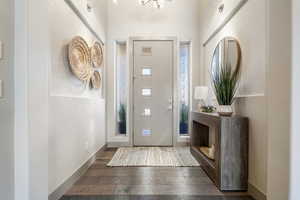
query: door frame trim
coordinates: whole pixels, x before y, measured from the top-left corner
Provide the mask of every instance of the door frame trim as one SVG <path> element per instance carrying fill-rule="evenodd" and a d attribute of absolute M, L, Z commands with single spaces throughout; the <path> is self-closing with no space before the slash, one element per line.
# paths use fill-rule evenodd
<path fill-rule="evenodd" d="M 134 114 L 133 110 L 134 94 L 134 79 L 134 58 L 133 60 L 134 53 L 133 49 L 134 45 L 134 41 L 173 41 L 173 79 L 172 77 L 173 83 L 173 109 L 172 130 L 173 131 L 172 138 L 172 146 L 177 145 L 177 138 L 179 134 L 179 126 L 177 125 L 179 121 L 179 105 L 178 96 L 179 92 L 178 85 L 178 81 L 177 81 L 179 74 L 178 66 L 179 60 L 178 53 L 179 45 L 178 40 L 176 36 L 149 36 L 151 37 L 143 36 L 138 36 L 134 37 L 129 37 L 128 47 L 129 51 L 129 88 L 128 103 L 127 124 L 129 136 L 129 140 L 130 146 L 134 146 Z"/>

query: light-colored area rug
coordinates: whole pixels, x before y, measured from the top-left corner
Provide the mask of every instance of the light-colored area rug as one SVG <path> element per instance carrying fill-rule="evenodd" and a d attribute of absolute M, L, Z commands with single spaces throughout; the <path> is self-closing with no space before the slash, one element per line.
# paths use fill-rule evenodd
<path fill-rule="evenodd" d="M 119 148 L 115 154 L 112 159 L 106 166 L 113 167 L 143 167 L 141 166 L 150 167 L 193 167 L 200 166 L 199 164 L 192 155 L 190 151 L 189 147 L 174 147 L 176 148 L 170 147 L 128 147 L 124 148 Z"/>

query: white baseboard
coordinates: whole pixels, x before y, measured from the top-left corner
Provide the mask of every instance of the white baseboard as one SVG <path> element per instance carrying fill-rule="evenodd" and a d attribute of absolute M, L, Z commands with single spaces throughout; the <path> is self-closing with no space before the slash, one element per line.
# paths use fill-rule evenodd
<path fill-rule="evenodd" d="M 130 143 L 128 142 L 108 142 L 107 145 L 108 148 L 112 148 L 125 147 L 131 147 Z"/>
<path fill-rule="evenodd" d="M 256 200 L 267 200 L 267 198 L 265 194 L 264 194 L 258 189 L 253 185 L 249 183 L 248 188 L 248 193 Z"/>

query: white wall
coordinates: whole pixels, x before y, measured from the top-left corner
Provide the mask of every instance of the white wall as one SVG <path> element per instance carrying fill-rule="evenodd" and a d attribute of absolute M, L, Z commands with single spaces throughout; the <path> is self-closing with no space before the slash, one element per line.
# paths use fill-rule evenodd
<path fill-rule="evenodd" d="M 108 142 L 129 142 L 129 137 L 115 137 L 117 132 L 116 127 L 114 104 L 115 95 L 114 94 L 115 83 L 114 74 L 114 40 L 127 40 L 131 36 L 177 36 L 179 40 L 185 41 L 192 40 L 193 50 L 192 48 L 193 58 L 192 62 L 193 68 L 193 86 L 198 85 L 199 81 L 200 68 L 199 49 L 200 45 L 199 34 L 200 26 L 199 28 L 200 21 L 199 13 L 200 1 L 198 0 L 189 0 L 188 4 L 185 0 L 178 0 L 166 5 L 166 7 L 160 10 L 139 6 L 138 1 L 128 0 L 122 0 L 116 5 L 110 0 L 108 4 L 108 19 L 107 58 L 108 74 L 107 87 L 108 88 L 107 95 L 108 99 L 107 106 L 107 122 Z"/>
<path fill-rule="evenodd" d="M 66 46 L 74 36 L 82 36 L 91 45 L 96 39 L 95 37 L 80 20 L 64 1 L 60 0 L 53 0 L 49 2 L 50 28 L 51 54 L 51 66 L 49 70 L 50 83 L 49 100 L 49 186 L 49 194 L 53 192 L 59 186 L 79 168 L 96 152 L 105 145 L 106 141 L 105 130 L 105 101 L 102 97 L 102 90 L 92 90 L 85 86 L 78 80 L 74 76 L 71 72 L 66 58 Z M 104 42 L 106 39 L 106 0 L 95 0 L 93 4 L 94 8 L 92 13 L 86 12 L 86 0 L 75 1 L 76 5 L 87 18 L 90 23 Z"/>
<path fill-rule="evenodd" d="M 3 87 L 2 87 L 4 94 L 3 98 L 0 97 L 0 157 L 1 161 L 0 170 L 0 189 L 1 199 L 12 200 L 14 197 L 14 129 L 14 69 L 13 65 L 14 35 L 14 23 L 13 19 L 14 13 L 14 2 L 10 0 L 1 0 L 0 5 L 0 39 L 3 43 L 2 47 L 3 49 L 3 59 L 0 59 L 0 78 L 3 82 Z"/>
<path fill-rule="evenodd" d="M 290 200 L 296 200 L 300 199 L 300 193 L 299 188 L 300 182 L 300 161 L 299 157 L 300 149 L 299 140 L 300 142 L 300 136 L 299 132 L 300 128 L 300 122 L 299 124 L 300 114 L 300 103 L 299 105 L 300 99 L 300 93 L 299 89 L 300 81 L 299 76 L 300 78 L 300 59 L 299 55 L 300 49 L 300 12 L 299 14 L 300 6 L 300 2 L 297 0 L 292 0 L 293 16 L 293 20 L 292 24 L 293 28 L 293 36 L 292 40 L 293 50 L 292 57 L 293 55 L 292 72 L 292 103 L 291 107 L 292 115 L 292 121 L 291 150 L 290 148 L 291 154 L 291 169 L 290 178 L 291 176 L 290 185 L 291 185 L 290 190 Z"/>
<path fill-rule="evenodd" d="M 88 93 L 75 91 L 76 95 L 70 91 L 58 93 L 58 88 L 53 86 L 55 82 L 63 79 L 53 79 L 52 74 L 58 67 L 65 68 L 66 64 L 61 62 L 64 58 L 64 45 L 73 37 L 74 25 L 83 28 L 74 32 L 74 34 L 82 34 L 89 37 L 84 27 L 66 5 L 64 1 L 15 0 L 15 59 L 15 111 L 15 200 L 37 200 L 48 199 L 48 194 L 71 175 L 86 160 L 105 143 L 105 122 L 104 118 L 105 112 L 105 103 L 96 92 Z M 105 41 L 106 15 L 106 1 L 95 1 L 97 16 L 102 20 L 95 26 L 96 31 L 101 29 L 100 33 Z M 74 81 L 68 72 L 64 71 L 57 75 L 69 80 L 70 82 Z M 69 163 L 63 162 L 69 158 L 73 158 Z M 9 170 L 5 170 L 5 174 L 9 176 Z M 5 10 L 1 14 L 9 10 L 6 5 Z M 74 138 L 72 146 L 69 141 Z M 9 186 L 7 178 L 5 187 Z M 61 28 L 62 20 L 65 26 Z M 55 30 L 60 28 L 62 32 Z M 60 83 L 66 86 L 66 82 Z M 65 20 L 70 18 L 70 22 Z M 5 144 L 9 144 L 8 139 Z"/>
<path fill-rule="evenodd" d="M 267 27 L 266 0 L 250 0 L 231 20 L 202 50 L 202 78 L 201 80 L 203 84 L 210 85 L 210 79 L 209 70 L 214 49 L 219 41 L 224 37 L 229 36 L 235 37 L 240 43 L 242 51 L 242 78 L 239 92 L 243 97 L 236 100 L 235 109 L 237 113 L 249 118 L 250 125 L 249 129 L 250 133 L 249 148 L 249 183 L 266 195 L 267 189 L 267 110 L 267 100 L 265 95 L 266 73 L 266 66 L 267 62 L 266 51 L 266 31 Z M 201 36 L 202 42 L 206 41 L 210 35 L 218 26 L 232 9 L 237 5 L 238 1 L 224 0 L 225 5 L 223 14 L 218 12 L 218 7 L 222 1 L 207 1 L 201 3 L 202 10 L 201 11 Z"/>
<path fill-rule="evenodd" d="M 29 155 L 28 117 L 28 100 L 27 84 L 28 65 L 27 67 L 28 59 L 27 51 L 28 47 L 28 25 L 27 27 L 28 19 L 28 14 L 27 1 L 15 1 L 15 49 L 14 68 L 17 69 L 14 75 L 15 81 L 15 200 L 29 200 Z"/>
<path fill-rule="evenodd" d="M 268 0 L 268 10 L 269 32 L 268 30 L 269 67 L 267 73 L 267 87 L 268 97 L 267 101 L 268 111 L 267 119 L 268 129 L 268 185 L 267 192 L 269 200 L 277 200 L 288 199 L 289 193 L 290 148 L 290 135 L 291 93 L 291 61 L 292 57 L 291 32 L 291 17 L 292 15 L 291 0 L 281 1 L 283 0 Z"/>
<path fill-rule="evenodd" d="M 204 73 L 205 77 L 205 81 L 208 85 L 210 82 L 209 73 L 211 62 L 211 58 L 213 55 L 214 50 L 219 41 L 224 37 L 229 36 L 235 37 L 240 43 L 242 51 L 242 71 L 238 95 L 246 96 L 253 95 L 251 96 L 263 95 L 265 92 L 266 72 L 266 32 L 267 28 L 266 23 L 266 1 L 250 1 L 236 15 L 203 49 L 204 56 L 203 58 L 205 69 Z M 209 15 L 201 18 L 203 19 L 218 18 L 215 16 L 219 16 L 219 21 L 214 21 L 215 29 L 225 16 L 227 14 L 226 10 L 221 14 L 217 12 L 218 11 L 217 6 L 212 10 L 210 9 L 205 11 Z M 214 29 L 208 30 L 210 29 L 205 28 L 202 35 L 204 40 L 208 38 Z M 232 9 L 236 2 L 232 5 L 230 1 L 229 2 L 225 1 L 225 8 Z M 255 23 L 256 30 L 255 34 L 250 34 L 252 23 Z M 211 24 L 204 23 L 201 27 L 209 27 Z M 251 21 L 244 23 L 246 19 L 251 19 Z"/>
<path fill-rule="evenodd" d="M 47 199 L 48 195 L 48 101 L 48 77 L 49 53 L 48 10 L 47 2 L 36 0 L 15 0 L 15 56 L 14 61 L 15 75 L 14 73 L 15 83 L 15 200 L 34 200 Z"/>

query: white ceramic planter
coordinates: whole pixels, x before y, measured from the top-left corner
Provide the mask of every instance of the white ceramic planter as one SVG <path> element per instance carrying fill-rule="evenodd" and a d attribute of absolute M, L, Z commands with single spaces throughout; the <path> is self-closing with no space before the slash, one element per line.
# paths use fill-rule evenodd
<path fill-rule="evenodd" d="M 217 111 L 220 116 L 231 116 L 233 114 L 233 110 L 231 105 L 219 105 Z"/>

